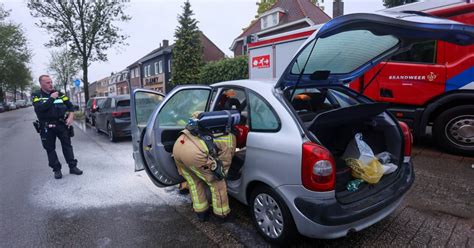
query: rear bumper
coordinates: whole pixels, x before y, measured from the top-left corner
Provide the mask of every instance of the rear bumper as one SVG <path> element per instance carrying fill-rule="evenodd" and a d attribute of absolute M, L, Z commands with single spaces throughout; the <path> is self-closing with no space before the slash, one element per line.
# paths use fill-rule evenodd
<path fill-rule="evenodd" d="M 331 197 L 322 198 L 317 196 L 318 192 L 310 192 L 302 187 L 296 186 L 283 186 L 278 189 L 282 195 L 291 197 L 285 199 L 291 211 L 299 232 L 307 237 L 329 239 L 342 237 L 347 235 L 350 231 L 359 231 L 381 220 L 393 212 L 400 204 L 404 195 L 409 189 L 414 181 L 413 169 L 411 163 L 405 163 L 402 169 L 399 179 L 376 194 L 367 199 L 353 204 L 345 205 L 338 203 L 333 192 Z"/>
<path fill-rule="evenodd" d="M 131 124 L 130 120 L 123 120 L 116 118 L 115 117 L 114 123 L 114 127 L 115 133 L 117 137 L 127 137 L 131 136 Z"/>

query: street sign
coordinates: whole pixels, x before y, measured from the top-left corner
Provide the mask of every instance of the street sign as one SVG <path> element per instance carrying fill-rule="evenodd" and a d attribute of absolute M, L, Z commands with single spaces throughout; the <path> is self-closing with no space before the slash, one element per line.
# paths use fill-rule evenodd
<path fill-rule="evenodd" d="M 75 81 L 74 79 L 74 84 L 77 88 L 78 87 L 80 86 L 80 82 L 82 82 L 78 79 L 77 79 Z"/>

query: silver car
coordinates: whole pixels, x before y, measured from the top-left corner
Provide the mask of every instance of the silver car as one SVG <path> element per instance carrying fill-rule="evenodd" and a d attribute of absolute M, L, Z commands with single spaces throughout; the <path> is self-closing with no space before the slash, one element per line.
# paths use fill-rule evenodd
<path fill-rule="evenodd" d="M 137 171 L 145 169 L 154 184 L 159 187 L 166 187 L 178 184 L 184 180 L 178 173 L 172 157 L 173 144 L 194 111 L 211 111 L 227 109 L 238 109 L 241 113 L 243 126 L 248 127 L 248 136 L 237 152 L 227 178 L 228 194 L 249 206 L 254 223 L 260 234 L 271 242 L 284 243 L 297 233 L 310 237 L 329 239 L 342 237 L 353 231 L 359 231 L 383 219 L 397 208 L 415 179 L 411 159 L 411 134 L 406 124 L 400 123 L 386 110 L 388 106 L 383 103 L 376 103 L 361 94 L 345 86 L 382 61 L 399 52 L 410 48 L 413 43 L 433 39 L 464 45 L 474 44 L 474 27 L 446 20 L 409 13 L 387 13 L 382 15 L 370 14 L 352 14 L 333 19 L 309 38 L 291 61 L 280 79 L 271 81 L 256 81 L 246 80 L 223 82 L 209 86 L 199 85 L 189 85 L 177 87 L 165 97 L 159 93 L 142 89 L 134 90 L 131 102 L 132 121 L 133 154 Z M 345 188 L 351 178 L 342 155 L 356 133 L 361 133 L 374 153 L 389 152 L 398 168 L 395 172 L 385 176 L 375 185 L 362 184 L 354 193 Z"/>

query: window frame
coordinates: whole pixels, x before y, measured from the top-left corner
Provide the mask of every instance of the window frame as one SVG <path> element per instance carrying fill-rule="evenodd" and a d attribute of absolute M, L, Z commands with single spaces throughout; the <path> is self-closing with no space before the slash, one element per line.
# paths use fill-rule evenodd
<path fill-rule="evenodd" d="M 439 65 L 438 62 L 438 47 L 439 41 L 437 40 L 433 40 L 435 44 L 434 47 L 434 62 L 425 62 L 407 61 L 395 61 L 391 60 L 392 58 L 388 61 L 386 62 L 388 63 L 405 64 L 409 64 L 426 65 Z M 405 51 L 406 52 L 410 50 Z"/>
<path fill-rule="evenodd" d="M 212 97 L 213 88 L 211 87 L 210 89 L 200 88 L 196 89 L 192 88 L 188 88 L 182 89 L 179 91 L 175 93 L 166 100 L 166 102 L 162 102 L 163 106 L 161 106 L 159 111 L 157 112 L 156 117 L 154 121 L 154 125 L 159 128 L 163 129 L 164 128 L 168 129 L 179 128 L 183 128 L 186 126 L 173 126 L 163 125 L 159 122 L 164 118 L 159 118 L 161 113 L 162 113 L 166 106 L 170 103 L 169 100 L 170 99 L 176 96 L 176 94 L 185 92 L 186 91 L 205 90 L 209 91 L 208 99 L 206 100 L 203 112 L 209 110 L 209 106 L 211 95 Z M 191 115 L 187 117 L 190 119 Z"/>
<path fill-rule="evenodd" d="M 281 120 L 279 116 L 275 110 L 269 102 L 257 92 L 248 88 L 245 88 L 246 92 L 246 97 L 248 101 L 248 120 L 249 130 L 250 132 L 269 133 L 276 133 L 280 131 L 282 126 Z M 263 101 L 270 109 L 272 113 L 276 118 L 278 125 L 276 129 L 256 129 L 252 127 L 252 110 L 250 98 L 250 93 L 254 94 L 257 98 Z"/>

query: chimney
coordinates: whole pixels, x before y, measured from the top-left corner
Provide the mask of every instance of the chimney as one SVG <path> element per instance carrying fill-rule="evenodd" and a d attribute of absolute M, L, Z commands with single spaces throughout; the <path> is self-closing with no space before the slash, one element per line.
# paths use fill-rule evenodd
<path fill-rule="evenodd" d="M 168 47 L 169 45 L 169 41 L 164 39 L 163 42 L 163 47 Z"/>
<path fill-rule="evenodd" d="M 341 1 L 343 0 L 334 0 L 333 5 L 333 18 L 340 16 L 344 14 L 344 2 Z"/>

